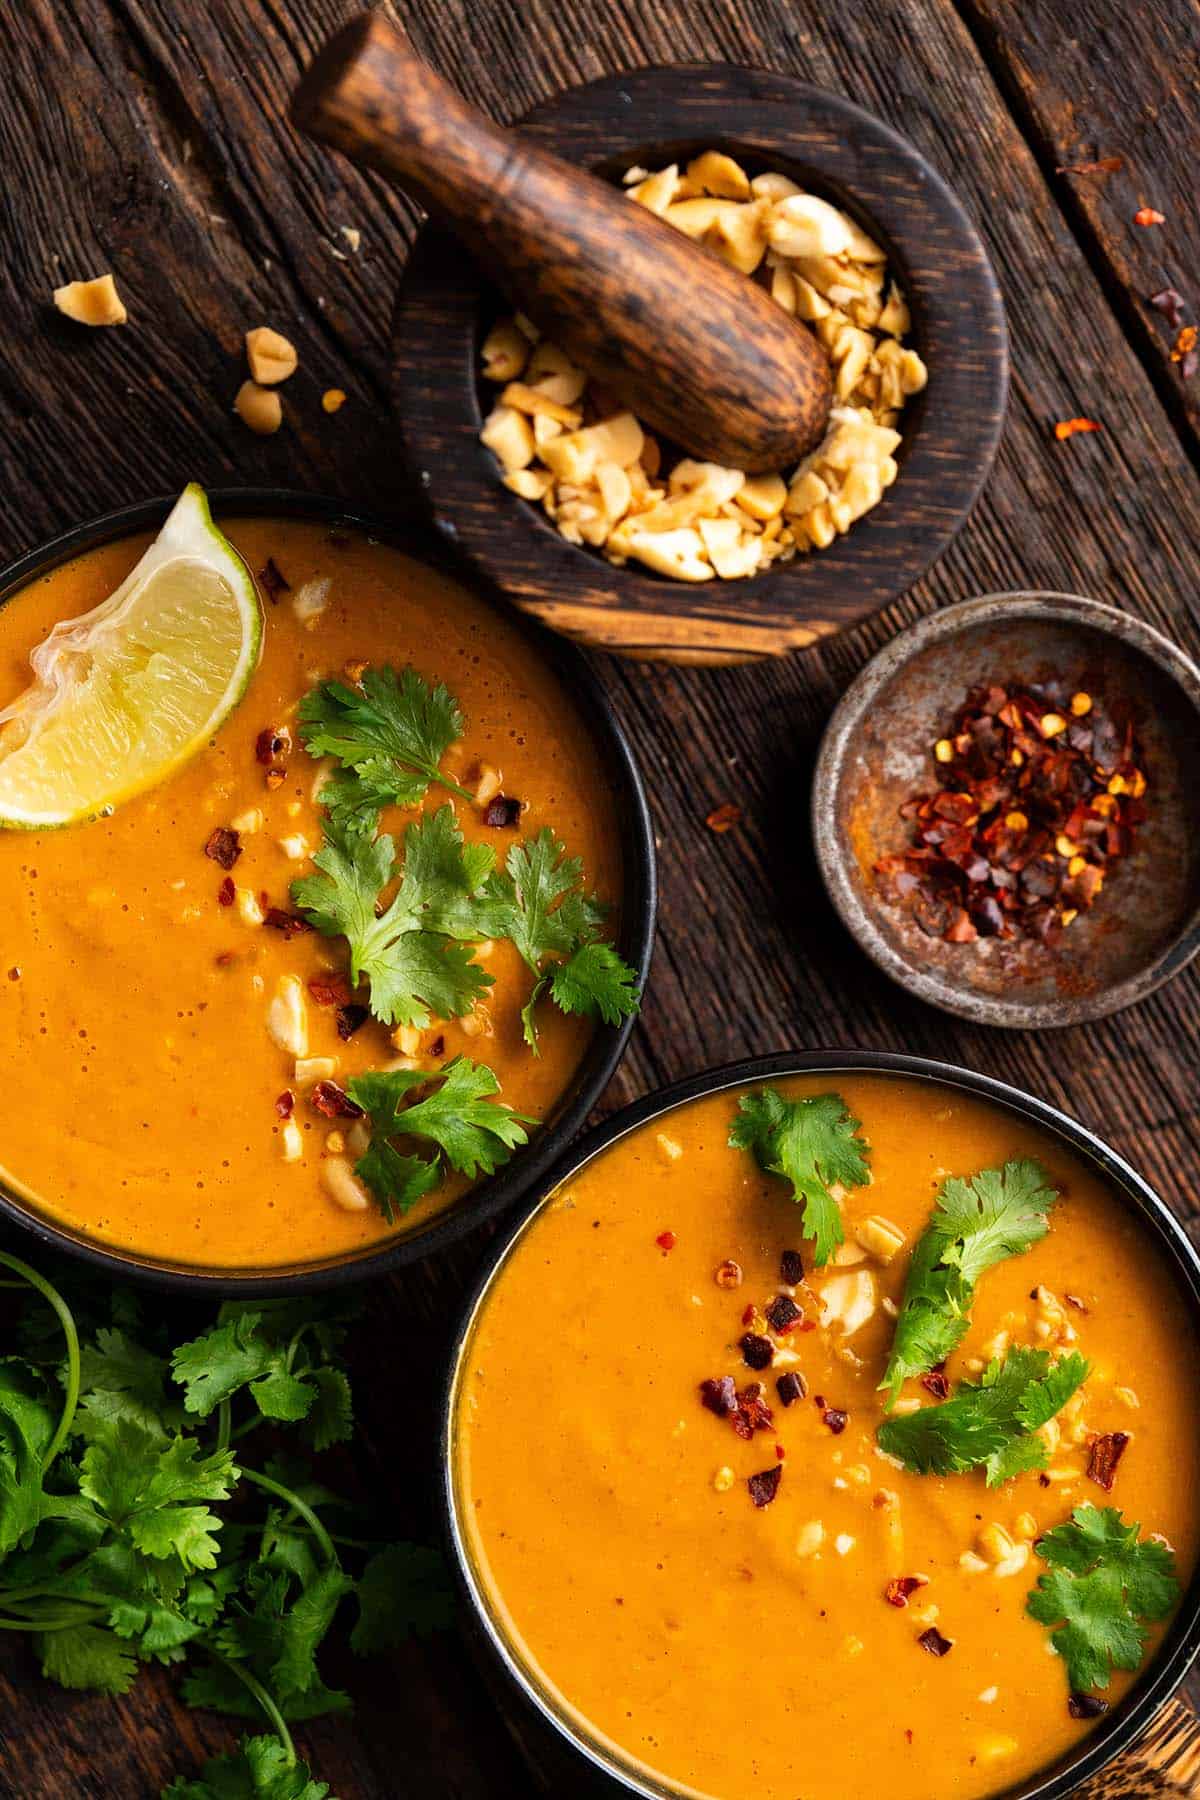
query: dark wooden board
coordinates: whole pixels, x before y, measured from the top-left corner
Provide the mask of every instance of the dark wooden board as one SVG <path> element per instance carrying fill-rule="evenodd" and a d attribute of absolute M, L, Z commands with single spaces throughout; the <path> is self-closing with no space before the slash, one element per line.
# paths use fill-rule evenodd
<path fill-rule="evenodd" d="M 1141 612 L 1195 653 L 1200 646 L 1200 485 L 1123 299 L 1124 200 L 1092 228 L 1051 168 L 1064 157 L 1044 118 L 1014 103 L 1013 59 L 1021 60 L 1033 96 L 1062 92 L 1078 110 L 1078 152 L 1136 146 L 1145 197 L 1173 216 L 1157 241 L 1177 280 L 1198 264 L 1181 215 L 1194 187 L 1194 134 L 1163 123 L 1195 106 L 1184 56 L 1196 15 L 1186 0 L 1155 0 L 1136 9 L 1045 0 L 963 18 L 948 0 L 676 0 L 408 0 L 394 10 L 425 56 L 496 117 L 514 119 L 566 83 L 649 63 L 719 57 L 776 68 L 848 94 L 906 132 L 956 190 L 983 231 L 1006 297 L 1015 356 L 1011 417 L 992 481 L 968 528 L 919 586 L 878 620 L 818 649 L 745 670 L 693 671 L 596 660 L 644 760 L 659 826 L 663 900 L 650 1003 L 607 1104 L 731 1055 L 839 1041 L 944 1055 L 1034 1089 L 1104 1132 L 1193 1221 L 1200 1140 L 1200 979 L 1194 971 L 1131 1012 L 1063 1035 L 986 1034 L 913 1003 L 853 951 L 820 891 L 806 828 L 807 783 L 819 728 L 853 672 L 900 622 L 954 597 L 1026 584 L 1077 589 Z M 353 10 L 347 0 L 26 0 L 0 11 L 0 164 L 6 172 L 0 274 L 4 302 L 1 554 L 15 553 L 87 513 L 197 479 L 307 482 L 368 505 L 405 511 L 386 396 L 390 314 L 412 222 L 404 204 L 297 140 L 281 120 L 289 88 L 320 38 Z M 522 1800 L 547 1786 L 531 1777 L 461 1645 L 453 1639 L 351 1671 L 361 1701 L 357 1721 L 306 1727 L 301 1741 L 342 1800 Z M 18 1800 L 147 1800 L 170 1775 L 232 1739 L 224 1722 L 177 1705 L 169 1676 L 149 1673 L 119 1705 L 49 1687 L 19 1645 L 0 1644 L 0 1793 Z M 470 1243 L 371 1292 L 358 1353 L 358 1474 L 393 1507 L 398 1532 L 429 1533 L 437 1376 L 453 1315 L 483 1246 Z M 274 440 L 252 439 L 231 415 L 243 328 L 268 320 L 297 341 L 303 368 L 284 394 L 289 424 Z M 131 304 L 125 330 L 84 336 L 48 311 L 53 284 L 112 265 Z M 1051 422 L 1081 412 L 1104 418 L 1105 433 L 1055 445 Z M 744 809 L 741 827 L 717 838 L 702 822 L 724 800 Z M 318 404 L 329 385 L 351 396 L 333 419 Z M 400 1380 L 426 1398 L 415 1416 L 396 1399 Z M 364 233 L 356 256 L 337 232 L 343 223 Z"/>

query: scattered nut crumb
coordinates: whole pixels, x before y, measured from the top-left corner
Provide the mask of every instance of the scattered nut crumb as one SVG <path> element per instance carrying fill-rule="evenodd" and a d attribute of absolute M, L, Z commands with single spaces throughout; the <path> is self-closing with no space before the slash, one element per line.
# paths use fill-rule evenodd
<path fill-rule="evenodd" d="M 295 371 L 298 365 L 298 353 L 288 339 L 269 327 L 263 326 L 246 331 L 245 338 L 247 362 L 253 381 L 261 386 L 272 386 L 287 380 Z"/>
<path fill-rule="evenodd" d="M 282 422 L 282 407 L 280 397 L 273 389 L 262 387 L 252 380 L 246 380 L 239 389 L 234 404 L 234 410 L 244 423 L 257 435 L 271 435 L 279 429 Z"/>
<path fill-rule="evenodd" d="M 119 325 L 127 322 L 127 311 L 118 293 L 114 279 L 110 272 L 90 280 L 72 282 L 53 290 L 54 305 L 60 313 L 76 322 L 93 327 Z"/>
<path fill-rule="evenodd" d="M 336 388 L 332 388 L 323 392 L 322 401 L 323 410 L 328 414 L 334 414 L 345 404 L 347 396 L 344 391 Z"/>

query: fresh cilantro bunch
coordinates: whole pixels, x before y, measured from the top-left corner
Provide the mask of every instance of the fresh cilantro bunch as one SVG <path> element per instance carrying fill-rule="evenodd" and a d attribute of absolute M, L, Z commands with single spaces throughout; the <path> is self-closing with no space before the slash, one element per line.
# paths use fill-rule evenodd
<path fill-rule="evenodd" d="M 1049 1212 L 1059 1195 L 1038 1163 L 1026 1159 L 987 1169 L 967 1178 L 951 1177 L 942 1184 L 931 1221 L 914 1249 L 888 1364 L 879 1387 L 888 1389 L 893 1403 L 905 1379 L 922 1374 L 944 1361 L 965 1335 L 977 1280 L 988 1268 L 1031 1247 L 1047 1233 Z"/>
<path fill-rule="evenodd" d="M 442 1155 L 452 1168 L 472 1178 L 491 1174 L 509 1160 L 513 1150 L 527 1142 L 526 1126 L 536 1122 L 494 1099 L 500 1085 L 492 1069 L 459 1056 L 436 1074 L 405 1070 L 366 1072 L 347 1083 L 349 1096 L 370 1118 L 373 1136 L 368 1150 L 355 1166 L 355 1173 L 371 1189 L 389 1223 L 440 1183 Z M 435 1146 L 432 1158 L 407 1153 L 397 1148 L 396 1139 Z M 421 1099 L 409 1098 L 420 1089 Z"/>
<path fill-rule="evenodd" d="M 272 1732 L 211 1765 L 199 1782 L 173 1785 L 172 1800 L 322 1800 L 328 1791 L 298 1763 L 287 1722 L 350 1709 L 349 1697 L 323 1681 L 317 1655 L 338 1614 L 351 1610 L 350 1645 L 362 1655 L 449 1623 L 450 1599 L 439 1557 L 420 1545 L 369 1543 L 349 1504 L 319 1482 L 307 1457 L 255 1455 L 250 1439 L 263 1428 L 292 1431 L 302 1451 L 319 1450 L 350 1435 L 352 1395 L 340 1355 L 343 1303 L 305 1299 L 226 1304 L 208 1330 L 181 1343 L 172 1315 L 151 1319 L 142 1303 L 115 1289 L 104 1307 L 73 1273 L 59 1286 L 6 1252 L 0 1261 L 45 1307 L 5 1310 L 15 1348 L 0 1360 L 0 1628 L 26 1633 L 45 1675 L 67 1687 L 121 1695 L 133 1684 L 140 1661 L 184 1666 L 183 1694 L 190 1703 L 269 1723 Z"/>
<path fill-rule="evenodd" d="M 989 1363 L 978 1383 L 962 1382 L 951 1399 L 881 1423 L 876 1434 L 880 1447 L 916 1473 L 958 1474 L 983 1465 L 991 1488 L 1020 1472 L 1046 1466 L 1046 1448 L 1037 1431 L 1057 1414 L 1088 1377 L 1091 1365 L 1075 1351 L 1053 1364 L 1047 1350 L 1018 1347 Z"/>
<path fill-rule="evenodd" d="M 814 1240 L 814 1263 L 824 1267 L 845 1237 L 840 1208 L 830 1188 L 861 1186 L 869 1180 L 869 1145 L 856 1135 L 860 1126 L 839 1094 L 828 1094 L 790 1102 L 774 1088 L 764 1088 L 742 1097 L 728 1140 L 731 1146 L 751 1151 L 763 1169 L 791 1181 L 796 1201 L 803 1205 L 803 1233 Z"/>
<path fill-rule="evenodd" d="M 1127 1523 L 1118 1510 L 1085 1504 L 1075 1508 L 1070 1521 L 1043 1534 L 1034 1547 L 1048 1567 L 1027 1597 L 1026 1608 L 1033 1618 L 1051 1628 L 1051 1641 L 1064 1662 L 1072 1694 L 1108 1686 L 1112 1669 L 1134 1670 L 1142 1663 L 1149 1635 L 1146 1625 L 1164 1621 L 1181 1593 L 1171 1549 L 1162 1541 L 1140 1539 L 1141 1525 Z"/>
<path fill-rule="evenodd" d="M 452 744 L 463 735 L 464 721 L 457 703 L 442 683 L 431 686 L 411 667 L 399 673 L 387 666 L 366 669 L 357 688 L 332 680 L 313 688 L 301 703 L 298 716 L 301 739 L 313 757 L 334 756 L 343 766 L 322 791 L 322 800 L 336 829 L 373 831 L 380 810 L 387 805 L 416 806 L 435 781 L 466 800 L 472 795 L 440 772 L 440 762 Z"/>

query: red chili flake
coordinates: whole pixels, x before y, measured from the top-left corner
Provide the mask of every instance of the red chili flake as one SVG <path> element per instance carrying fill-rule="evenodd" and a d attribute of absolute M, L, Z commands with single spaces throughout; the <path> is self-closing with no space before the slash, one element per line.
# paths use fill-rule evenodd
<path fill-rule="evenodd" d="M 225 908 L 233 905 L 236 894 L 235 884 L 232 877 L 227 874 L 222 881 L 218 889 L 217 896 L 218 904 Z"/>
<path fill-rule="evenodd" d="M 267 788 L 273 791 L 281 787 L 286 779 L 285 771 L 277 767 L 273 767 L 266 770 L 265 780 Z"/>
<path fill-rule="evenodd" d="M 944 1373 L 934 1370 L 922 1377 L 922 1386 L 938 1400 L 946 1400 L 950 1393 L 950 1382 Z"/>
<path fill-rule="evenodd" d="M 728 1375 L 717 1378 L 706 1379 L 699 1384 L 699 1391 L 702 1405 L 719 1417 L 725 1417 L 733 1413 L 737 1407 L 736 1383 L 733 1377 Z"/>
<path fill-rule="evenodd" d="M 336 1027 L 339 1038 L 347 1042 L 364 1024 L 369 1014 L 367 1006 L 358 1004 L 352 1004 L 338 1008 L 336 1015 Z"/>
<path fill-rule="evenodd" d="M 894 1577 L 887 1585 L 883 1595 L 890 1605 L 900 1608 L 907 1607 L 910 1596 L 928 1583 L 928 1578 L 922 1575 Z"/>
<path fill-rule="evenodd" d="M 238 831 L 224 826 L 213 829 L 204 846 L 204 855 L 217 863 L 221 867 L 227 871 L 233 868 L 242 853 Z"/>
<path fill-rule="evenodd" d="M 1051 1487 L 1051 1478 L 1043 1472 L 1038 1475 L 1039 1486 L 1046 1488 Z"/>
<path fill-rule="evenodd" d="M 1172 330 L 1178 330 L 1183 322 L 1184 301 L 1182 295 L 1172 287 L 1166 287 L 1149 297 L 1149 304 L 1165 316 Z"/>
<path fill-rule="evenodd" d="M 773 1412 L 763 1396 L 764 1391 L 761 1383 L 750 1383 L 737 1393 L 737 1406 L 729 1420 L 739 1438 L 749 1441 L 757 1430 L 770 1430 L 773 1424 Z"/>
<path fill-rule="evenodd" d="M 343 1006 L 350 1002 L 353 992 L 348 977 L 343 974 L 335 972 L 310 978 L 307 985 L 310 994 L 317 1004 Z"/>
<path fill-rule="evenodd" d="M 278 1115 L 283 1121 L 292 1118 L 295 1102 L 295 1096 L 292 1090 L 284 1090 L 277 1098 L 275 1102 L 275 1109 Z"/>
<path fill-rule="evenodd" d="M 783 1472 L 781 1466 L 777 1465 L 748 1478 L 748 1489 L 753 1505 L 757 1508 L 765 1507 L 774 1500 L 778 1492 Z"/>
<path fill-rule="evenodd" d="M 741 1323 L 744 1325 L 749 1325 L 755 1320 L 756 1309 L 753 1303 L 748 1303 L 743 1310 L 741 1317 Z"/>
<path fill-rule="evenodd" d="M 911 1728 L 906 1728 L 904 1733 L 907 1743 L 911 1745 L 913 1741 L 913 1732 Z"/>
<path fill-rule="evenodd" d="M 237 954 L 234 950 L 227 949 L 217 954 L 214 960 L 217 967 L 224 968 L 231 966 L 237 959 Z"/>
<path fill-rule="evenodd" d="M 1110 1702 L 1098 1696 L 1077 1692 L 1071 1692 L 1067 1703 L 1070 1716 L 1078 1720 L 1090 1720 L 1101 1716 L 1109 1710 Z"/>
<path fill-rule="evenodd" d="M 945 1657 L 953 1647 L 953 1642 L 938 1631 L 936 1627 L 931 1626 L 917 1638 L 917 1642 L 930 1654 L 938 1658 Z"/>
<path fill-rule="evenodd" d="M 1065 1301 L 1079 1312 L 1086 1315 L 1089 1309 L 1081 1298 L 1069 1292 L 1064 1294 Z"/>
<path fill-rule="evenodd" d="M 304 917 L 273 906 L 268 906 L 265 911 L 265 925 L 282 933 L 286 941 L 298 935 L 309 932 L 314 928 Z"/>
<path fill-rule="evenodd" d="M 783 1462 L 786 1457 L 786 1452 L 785 1448 L 782 1444 L 777 1442 L 775 1446 L 775 1453 L 778 1461 Z"/>
<path fill-rule="evenodd" d="M 1146 813 L 1142 800 L 1147 784 L 1129 702 L 1110 702 L 1055 674 L 1032 685 L 990 683 L 972 688 L 933 746 L 933 786 L 906 799 L 898 809 L 910 835 L 907 847 L 878 858 L 874 868 L 882 897 L 907 911 L 920 931 L 952 943 L 1025 936 L 1053 946 L 1080 912 L 1093 906 L 1115 864 L 1130 853 Z"/>
<path fill-rule="evenodd" d="M 1111 1492 L 1114 1484 L 1119 1463 L 1130 1441 L 1130 1433 L 1118 1432 L 1097 1435 L 1090 1440 L 1087 1477 L 1107 1492 Z"/>
<path fill-rule="evenodd" d="M 793 1249 L 787 1249 L 782 1252 L 780 1267 L 781 1278 L 788 1286 L 798 1286 L 804 1279 L 804 1268 L 800 1252 Z"/>
<path fill-rule="evenodd" d="M 848 1423 L 849 1416 L 845 1411 L 825 1406 L 822 1411 L 822 1420 L 834 1435 L 840 1435 L 845 1429 Z"/>
<path fill-rule="evenodd" d="M 519 799 L 499 794 L 488 803 L 484 817 L 484 822 L 489 828 L 512 828 L 516 826 L 520 817 L 522 804 Z"/>
<path fill-rule="evenodd" d="M 1124 168 L 1124 158 L 1120 155 L 1111 155 L 1096 160 L 1070 165 L 1063 165 L 1056 168 L 1055 173 L 1081 175 L 1118 173 Z"/>
<path fill-rule="evenodd" d="M 738 1342 L 746 1365 L 752 1369 L 759 1371 L 769 1366 L 773 1358 L 774 1349 L 768 1338 L 748 1331 Z"/>
<path fill-rule="evenodd" d="M 269 765 L 287 757 L 290 753 L 292 745 L 290 730 L 285 726 L 264 728 L 258 735 L 255 746 L 255 758 L 260 764 Z"/>
<path fill-rule="evenodd" d="M 789 1371 L 776 1379 L 776 1390 L 780 1402 L 785 1408 L 806 1397 L 807 1385 L 803 1376 L 795 1371 Z"/>
<path fill-rule="evenodd" d="M 445 1040 L 443 1035 L 439 1034 L 428 1047 L 428 1055 L 433 1059 L 439 1059 L 443 1057 L 445 1052 Z"/>
<path fill-rule="evenodd" d="M 1133 222 L 1140 227 L 1146 227 L 1165 224 L 1165 215 L 1156 209 L 1143 205 L 1137 209 L 1133 216 Z"/>
<path fill-rule="evenodd" d="M 715 834 L 723 834 L 740 824 L 743 816 L 742 808 L 735 803 L 727 802 L 714 809 L 706 816 L 705 823 L 707 828 Z"/>
<path fill-rule="evenodd" d="M 734 1259 L 726 1259 L 714 1270 L 714 1280 L 717 1286 L 724 1290 L 734 1290 L 742 1285 L 743 1273 L 741 1266 Z"/>
<path fill-rule="evenodd" d="M 665 1254 L 670 1252 L 677 1244 L 677 1236 L 672 1230 L 664 1230 L 655 1239 L 656 1244 Z"/>
<path fill-rule="evenodd" d="M 311 1103 L 315 1110 L 325 1117 L 357 1118 L 362 1116 L 363 1110 L 340 1086 L 331 1080 L 322 1080 L 315 1085 L 310 1096 Z"/>
<path fill-rule="evenodd" d="M 765 1316 L 770 1329 L 777 1335 L 782 1335 L 790 1331 L 803 1316 L 802 1310 L 791 1297 L 785 1294 L 778 1294 L 765 1310 Z"/>
<path fill-rule="evenodd" d="M 291 585 L 282 574 L 273 557 L 269 557 L 259 573 L 259 583 L 272 603 L 276 603 L 282 593 L 290 591 Z"/>
<path fill-rule="evenodd" d="M 1103 429 L 1101 423 L 1086 417 L 1077 417 L 1054 422 L 1054 435 L 1057 440 L 1063 441 L 1077 434 L 1097 432 Z"/>

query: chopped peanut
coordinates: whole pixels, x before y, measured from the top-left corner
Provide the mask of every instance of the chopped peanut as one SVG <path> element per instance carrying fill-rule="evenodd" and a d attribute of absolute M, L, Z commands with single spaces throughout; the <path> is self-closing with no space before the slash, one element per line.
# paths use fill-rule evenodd
<path fill-rule="evenodd" d="M 294 373 L 298 365 L 298 354 L 289 340 L 269 327 L 263 326 L 245 332 L 247 362 L 253 381 L 263 387 L 273 386 L 286 380 Z"/>
<path fill-rule="evenodd" d="M 296 1162 L 302 1159 L 304 1147 L 302 1130 L 294 1119 L 289 1119 L 281 1128 L 280 1143 L 283 1160 L 287 1162 Z"/>
<path fill-rule="evenodd" d="M 851 1227 L 853 1236 L 866 1252 L 883 1264 L 889 1264 L 905 1244 L 905 1235 L 899 1227 L 879 1215 L 871 1215 Z"/>
<path fill-rule="evenodd" d="M 234 409 L 242 422 L 258 435 L 271 435 L 280 428 L 282 421 L 282 405 L 278 394 L 272 389 L 261 386 L 251 379 L 242 383 L 235 398 Z"/>
<path fill-rule="evenodd" d="M 268 1007 L 267 1020 L 268 1033 L 279 1048 L 295 1058 L 305 1058 L 308 1053 L 308 1034 L 307 1007 L 303 985 L 297 976 L 285 975 L 279 978 L 274 995 Z"/>
<path fill-rule="evenodd" d="M 368 1191 L 357 1178 L 349 1161 L 342 1157 L 332 1156 L 321 1163 L 320 1178 L 327 1194 L 338 1206 L 347 1211 L 366 1211 L 372 1202 Z"/>
<path fill-rule="evenodd" d="M 54 305 L 60 313 L 76 322 L 92 327 L 121 325 L 127 321 L 127 311 L 117 291 L 113 275 L 107 273 L 91 280 L 71 282 L 54 290 L 53 297 Z"/>

